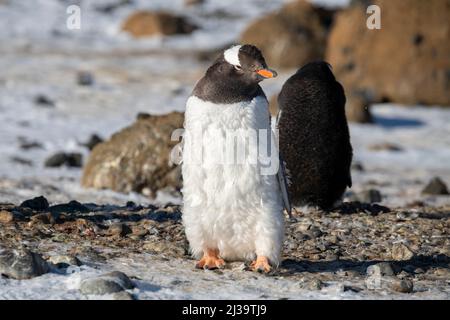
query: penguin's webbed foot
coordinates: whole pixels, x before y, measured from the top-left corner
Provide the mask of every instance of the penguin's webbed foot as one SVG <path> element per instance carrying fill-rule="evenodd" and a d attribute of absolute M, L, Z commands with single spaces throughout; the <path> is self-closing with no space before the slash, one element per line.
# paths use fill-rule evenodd
<path fill-rule="evenodd" d="M 216 249 L 209 249 L 204 252 L 204 256 L 196 263 L 196 268 L 201 269 L 211 270 L 216 269 L 222 269 L 225 265 L 225 261 L 219 257 L 219 251 Z"/>
<path fill-rule="evenodd" d="M 272 266 L 271 268 L 268 258 L 264 256 L 258 256 L 257 259 L 250 264 L 250 268 L 253 272 L 254 271 L 262 273 L 268 273 L 272 270 Z"/>

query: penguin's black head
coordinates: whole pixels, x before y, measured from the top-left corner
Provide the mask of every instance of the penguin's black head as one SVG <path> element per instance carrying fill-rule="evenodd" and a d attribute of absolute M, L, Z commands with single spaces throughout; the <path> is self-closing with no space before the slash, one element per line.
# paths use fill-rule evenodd
<path fill-rule="evenodd" d="M 267 68 L 266 62 L 259 49 L 251 45 L 238 45 L 225 50 L 221 55 L 207 71 L 204 77 L 198 82 L 193 91 L 193 94 L 203 100 L 218 103 L 233 103 L 250 100 L 259 95 L 265 96 L 259 84 L 263 79 L 276 77 L 277 73 Z"/>
<path fill-rule="evenodd" d="M 277 74 L 274 70 L 268 69 L 266 62 L 260 50 L 256 46 L 245 44 L 247 45 L 237 45 L 225 50 L 223 54 L 216 62 L 217 68 L 213 69 L 219 76 L 238 83 L 242 83 L 244 85 L 253 85 L 257 84 L 263 80 L 269 78 L 277 77 Z"/>
<path fill-rule="evenodd" d="M 302 78 L 306 79 L 324 81 L 335 81 L 335 78 L 333 74 L 331 65 L 324 61 L 314 61 L 316 62 L 311 62 L 307 64 L 297 71 L 297 74 L 302 76 Z"/>

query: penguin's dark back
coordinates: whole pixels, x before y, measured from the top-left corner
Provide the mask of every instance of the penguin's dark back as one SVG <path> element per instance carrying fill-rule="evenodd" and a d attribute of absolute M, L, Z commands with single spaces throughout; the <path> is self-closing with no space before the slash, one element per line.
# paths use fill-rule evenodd
<path fill-rule="evenodd" d="M 341 197 L 347 185 L 351 186 L 350 166 L 352 157 L 352 151 L 345 113 L 345 96 L 343 88 L 335 79 L 330 66 L 325 62 L 315 62 L 306 65 L 286 81 L 278 98 L 281 114 L 278 124 L 280 139 L 280 152 L 285 161 L 291 176 L 292 183 L 290 190 L 293 205 L 316 205 L 323 208 L 328 208 Z"/>

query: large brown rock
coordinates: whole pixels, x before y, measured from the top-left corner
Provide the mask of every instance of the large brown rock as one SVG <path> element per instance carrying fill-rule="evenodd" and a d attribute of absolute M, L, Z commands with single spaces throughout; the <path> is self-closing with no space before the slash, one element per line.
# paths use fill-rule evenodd
<path fill-rule="evenodd" d="M 195 30 L 196 26 L 188 21 L 184 17 L 176 16 L 167 12 L 138 11 L 134 13 L 127 18 L 122 26 L 122 30 L 127 32 L 137 38 L 158 35 L 188 34 Z"/>
<path fill-rule="evenodd" d="M 450 0 L 404 0 L 400 1 L 384 0 L 376 0 L 372 2 L 381 8 L 381 29 L 369 30 L 366 25 L 368 14 L 366 14 L 367 5 L 363 5 L 363 1 L 354 1 L 352 6 L 338 13 L 328 40 L 326 60 L 333 65 L 337 79 L 344 85 L 348 97 L 364 95 L 364 102 L 390 102 L 409 104 L 430 104 L 450 105 Z"/>
<path fill-rule="evenodd" d="M 280 10 L 263 17 L 253 22 L 242 34 L 240 39 L 241 43 L 249 43 L 255 45 L 261 49 L 269 66 L 276 68 L 299 68 L 309 62 L 314 60 L 323 59 L 325 49 L 327 32 L 332 19 L 333 12 L 321 8 L 317 8 L 303 0 L 299 0 L 287 4 Z"/>
<path fill-rule="evenodd" d="M 171 141 L 172 132 L 178 128 L 183 128 L 184 117 L 182 113 L 174 112 L 167 115 L 159 116 L 141 115 L 134 124 L 113 135 L 109 140 L 95 146 L 84 169 L 82 180 L 82 186 L 100 189 L 109 189 L 126 193 L 133 191 L 143 193 L 150 196 L 154 196 L 157 190 L 166 189 L 177 190 L 181 189 L 181 180 L 180 167 L 169 164 L 170 154 L 177 141 Z"/>

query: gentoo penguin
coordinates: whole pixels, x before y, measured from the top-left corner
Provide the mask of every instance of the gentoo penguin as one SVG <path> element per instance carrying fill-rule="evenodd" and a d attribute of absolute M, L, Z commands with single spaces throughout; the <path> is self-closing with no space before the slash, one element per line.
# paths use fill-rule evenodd
<path fill-rule="evenodd" d="M 346 100 L 343 88 L 340 83 L 336 81 L 329 64 L 325 62 L 313 62 L 304 66 L 285 82 L 278 97 L 280 112 L 277 119 L 279 133 L 280 153 L 284 159 L 290 182 L 289 189 L 290 199 L 295 206 L 317 207 L 323 210 L 328 210 L 341 198 L 347 186 L 351 187 L 352 183 L 350 169 L 352 158 L 352 149 L 345 111 Z"/>
<path fill-rule="evenodd" d="M 197 268 L 211 269 L 224 267 L 225 261 L 253 261 L 250 265 L 251 269 L 260 272 L 268 272 L 279 263 L 284 231 L 283 203 L 276 171 L 263 172 L 264 163 L 259 148 L 264 137 L 271 134 L 270 118 L 267 99 L 259 84 L 262 80 L 276 76 L 275 71 L 268 69 L 264 58 L 259 49 L 251 45 L 237 45 L 226 50 L 209 68 L 204 76 L 196 85 L 186 104 L 184 142 L 182 160 L 183 192 L 183 222 L 192 253 L 199 260 L 196 264 Z M 237 159 L 244 154 L 234 154 L 243 145 L 245 157 Z M 228 149 L 228 141 L 234 141 L 234 145 Z"/>

